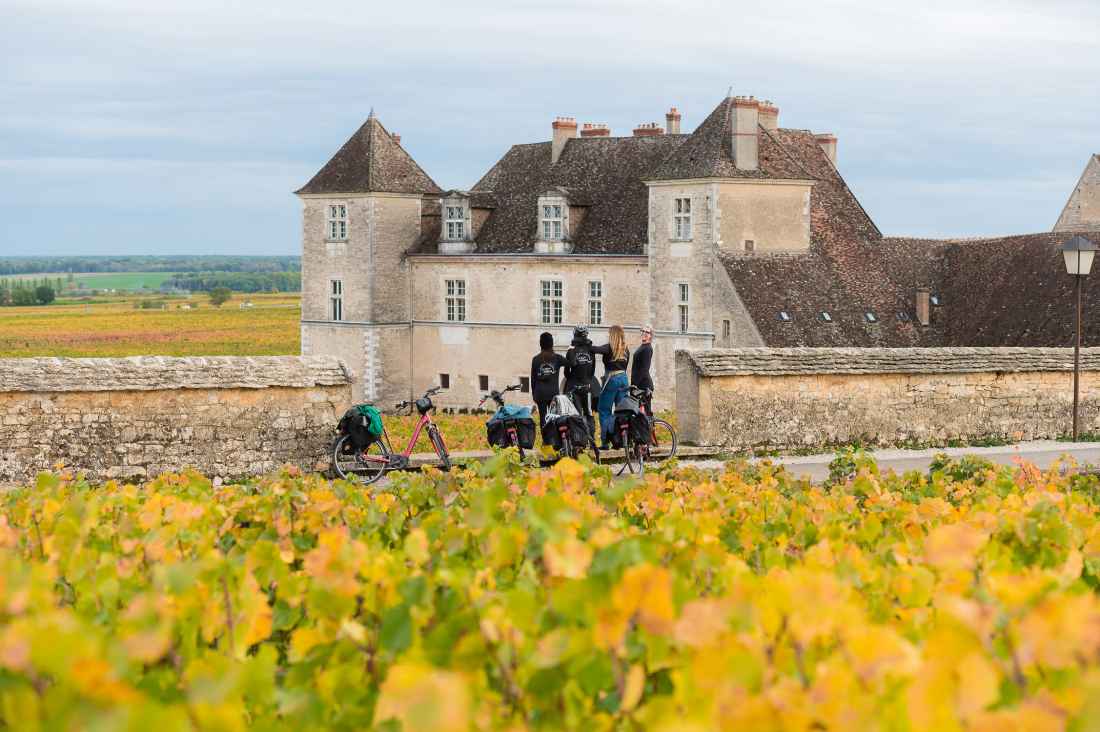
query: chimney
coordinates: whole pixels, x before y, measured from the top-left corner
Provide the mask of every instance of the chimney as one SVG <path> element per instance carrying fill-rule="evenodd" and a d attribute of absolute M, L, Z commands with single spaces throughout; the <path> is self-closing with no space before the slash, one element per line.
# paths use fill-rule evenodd
<path fill-rule="evenodd" d="M 399 146 L 401 143 L 401 135 L 396 133 L 392 133 L 392 138 Z"/>
<path fill-rule="evenodd" d="M 818 144 L 835 167 L 837 162 L 837 137 L 831 133 L 815 134 L 815 138 Z"/>
<path fill-rule="evenodd" d="M 666 114 L 666 130 L 667 134 L 680 134 L 680 128 L 681 116 L 676 107 L 671 107 L 669 111 Z"/>
<path fill-rule="evenodd" d="M 610 137 L 610 129 L 606 123 L 584 123 L 580 132 L 580 137 Z"/>
<path fill-rule="evenodd" d="M 652 122 L 654 123 L 642 123 L 633 129 L 633 136 L 656 136 L 664 134 L 664 130 L 658 123 Z"/>
<path fill-rule="evenodd" d="M 732 146 L 736 167 L 741 170 L 758 170 L 758 144 L 759 103 L 754 97 L 736 96 L 733 102 L 734 107 L 733 134 Z"/>
<path fill-rule="evenodd" d="M 577 124 L 575 118 L 569 117 L 557 117 L 552 124 L 552 164 L 557 162 L 565 146 L 568 139 L 577 137 Z"/>
<path fill-rule="evenodd" d="M 916 311 L 917 319 L 921 326 L 930 326 L 930 290 L 927 288 L 919 288 L 916 292 Z"/>
<path fill-rule="evenodd" d="M 759 122 L 761 126 L 770 131 L 778 129 L 778 123 L 779 109 L 769 100 L 765 100 L 760 103 L 759 110 Z"/>

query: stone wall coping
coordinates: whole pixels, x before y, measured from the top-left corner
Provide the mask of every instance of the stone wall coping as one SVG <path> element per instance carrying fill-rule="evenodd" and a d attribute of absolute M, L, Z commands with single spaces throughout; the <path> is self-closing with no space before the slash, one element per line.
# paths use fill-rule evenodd
<path fill-rule="evenodd" d="M 693 351 L 679 350 L 676 357 L 688 359 L 698 374 L 704 376 L 829 374 L 942 373 L 1013 372 L 1060 372 L 1073 370 L 1073 348 L 1013 347 L 952 347 L 948 348 L 746 348 Z M 1082 348 L 1081 353 L 1081 371 L 1100 371 L 1100 348 Z"/>
<path fill-rule="evenodd" d="M 0 392 L 68 392 L 147 391 L 178 389 L 261 389 L 271 387 L 291 387 L 335 386 L 352 383 L 352 378 L 343 362 L 332 356 L 268 356 L 246 357 L 224 356 L 196 357 L 136 356 L 123 358 L 36 358 L 0 359 Z"/>

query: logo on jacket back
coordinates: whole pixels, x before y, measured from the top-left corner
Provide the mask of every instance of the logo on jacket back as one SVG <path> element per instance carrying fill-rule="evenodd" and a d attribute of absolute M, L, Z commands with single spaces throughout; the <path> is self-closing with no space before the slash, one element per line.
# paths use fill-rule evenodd
<path fill-rule="evenodd" d="M 586 351 L 578 351 L 575 355 L 576 364 L 586 366 L 593 364 L 593 358 L 591 353 Z"/>
<path fill-rule="evenodd" d="M 552 363 L 543 363 L 538 368 L 536 375 L 539 381 L 553 380 L 555 378 L 557 369 Z"/>

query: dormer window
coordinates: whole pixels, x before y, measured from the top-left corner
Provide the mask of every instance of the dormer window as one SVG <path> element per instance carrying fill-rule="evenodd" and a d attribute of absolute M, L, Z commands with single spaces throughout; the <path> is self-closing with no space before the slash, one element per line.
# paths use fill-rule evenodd
<path fill-rule="evenodd" d="M 877 318 L 873 312 L 868 311 L 863 314 L 867 323 L 877 323 Z"/>
<path fill-rule="evenodd" d="M 826 311 L 820 311 L 820 318 L 823 322 L 828 323 L 832 323 L 833 319 L 830 313 Z"/>
<path fill-rule="evenodd" d="M 564 206 L 560 203 L 547 203 L 542 205 L 541 225 L 542 239 L 546 241 L 558 241 L 564 239 L 564 218 L 563 214 Z"/>
<path fill-rule="evenodd" d="M 938 306 L 942 303 L 938 295 L 930 295 L 930 304 L 934 306 Z"/>
<path fill-rule="evenodd" d="M 448 205 L 444 207 L 445 215 L 444 223 L 446 239 L 450 241 L 460 241 L 465 239 L 465 208 L 460 204 L 456 205 Z"/>
<path fill-rule="evenodd" d="M 778 317 L 781 322 L 791 322 L 792 318 L 788 311 L 779 311 Z"/>
<path fill-rule="evenodd" d="M 348 223 L 347 206 L 344 204 L 329 204 L 327 207 L 327 227 L 328 239 L 332 240 L 343 241 L 347 239 Z"/>

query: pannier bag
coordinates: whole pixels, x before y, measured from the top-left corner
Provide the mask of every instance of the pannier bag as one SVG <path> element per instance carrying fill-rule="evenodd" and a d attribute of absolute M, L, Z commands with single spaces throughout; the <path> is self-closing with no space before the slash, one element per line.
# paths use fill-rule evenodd
<path fill-rule="evenodd" d="M 585 419 L 578 414 L 553 417 L 548 416 L 547 430 L 544 434 L 544 439 L 548 440 L 550 444 L 556 448 L 561 448 L 561 426 L 566 425 L 567 433 L 573 445 L 579 448 L 585 448 L 589 443 L 589 433 Z"/>
<path fill-rule="evenodd" d="M 612 436 L 612 443 L 615 448 L 623 448 L 622 431 L 625 424 L 631 440 L 636 444 L 650 443 L 652 436 L 652 430 L 650 418 L 642 412 L 637 401 L 630 397 L 624 397 L 615 408 L 615 421 Z"/>
<path fill-rule="evenodd" d="M 490 445 L 501 447 L 509 446 L 508 430 L 511 425 L 515 427 L 520 446 L 525 449 L 533 449 L 535 440 L 536 424 L 532 418 L 529 408 L 515 405 L 504 405 L 486 424 L 488 441 Z"/>
<path fill-rule="evenodd" d="M 554 397 L 546 412 L 546 422 L 548 423 L 552 420 L 564 416 L 579 416 L 579 413 L 572 401 L 568 396 L 559 394 Z"/>
<path fill-rule="evenodd" d="M 361 404 L 353 407 L 346 411 L 338 425 L 338 432 L 343 435 L 349 435 L 353 446 L 357 450 L 363 450 L 381 437 L 383 430 L 380 412 L 373 405 Z"/>

